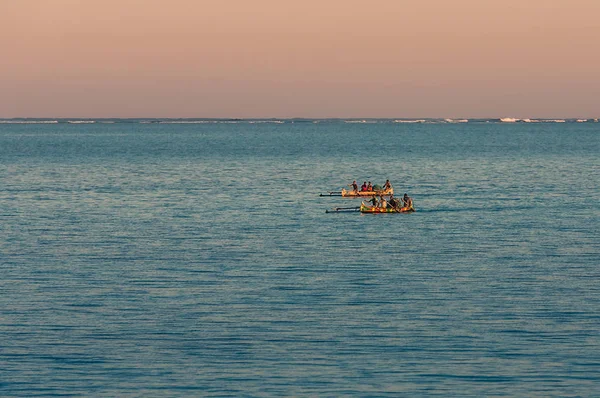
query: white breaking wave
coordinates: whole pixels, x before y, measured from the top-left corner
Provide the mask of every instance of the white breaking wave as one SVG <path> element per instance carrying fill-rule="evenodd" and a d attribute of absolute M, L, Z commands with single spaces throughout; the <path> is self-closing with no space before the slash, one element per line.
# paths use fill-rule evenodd
<path fill-rule="evenodd" d="M 69 120 L 68 123 L 73 124 L 91 124 L 96 123 L 96 121 L 90 120 Z"/>
<path fill-rule="evenodd" d="M 468 121 L 468 119 L 450 119 L 446 118 L 448 119 L 443 119 L 448 123 L 467 123 Z"/>
<path fill-rule="evenodd" d="M 566 119 L 535 119 L 525 118 L 521 119 L 515 118 L 503 118 L 499 121 L 506 123 L 513 123 L 517 122 L 530 123 L 566 123 Z"/>
<path fill-rule="evenodd" d="M 567 122 L 563 119 L 531 119 L 525 118 L 527 119 L 516 119 L 519 121 L 527 123 L 563 123 Z"/>
<path fill-rule="evenodd" d="M 404 120 L 398 119 L 393 121 L 396 123 L 425 123 L 426 121 L 425 119 L 409 120 Z"/>
<path fill-rule="evenodd" d="M 375 124 L 379 122 L 375 120 L 368 120 L 362 119 L 364 120 L 344 120 L 344 123 L 357 123 L 368 124 L 366 123 Z"/>

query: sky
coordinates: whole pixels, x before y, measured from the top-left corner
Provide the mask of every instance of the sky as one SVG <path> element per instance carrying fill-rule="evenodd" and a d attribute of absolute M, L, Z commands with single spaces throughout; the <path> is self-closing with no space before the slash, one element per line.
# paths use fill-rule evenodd
<path fill-rule="evenodd" d="M 600 0 L 233 0 L 0 0 L 0 117 L 102 117 L 329 118 L 421 118 L 426 117 L 475 118 L 511 117 L 520 118 L 591 118 L 600 116 Z"/>

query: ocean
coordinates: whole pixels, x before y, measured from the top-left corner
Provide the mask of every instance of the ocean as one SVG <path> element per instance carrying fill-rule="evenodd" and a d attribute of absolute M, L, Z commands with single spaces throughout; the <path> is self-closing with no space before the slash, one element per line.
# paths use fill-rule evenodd
<path fill-rule="evenodd" d="M 0 123 L 0 396 L 395 396 L 597 396 L 600 389 L 600 124 L 594 121 L 508 120 L 249 120 L 145 119 L 61 120 L 4 119 Z M 351 210 L 329 213 L 333 208 L 359 206 L 360 199 L 319 196 L 346 187 L 353 181 L 381 184 L 389 178 L 398 196 L 409 193 L 417 211 L 411 214 L 363 214 Z"/>

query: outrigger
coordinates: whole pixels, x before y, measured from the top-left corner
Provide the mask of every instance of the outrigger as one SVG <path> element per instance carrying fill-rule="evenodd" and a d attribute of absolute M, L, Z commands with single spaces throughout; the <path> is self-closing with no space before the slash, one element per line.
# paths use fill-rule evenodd
<path fill-rule="evenodd" d="M 328 210 L 326 210 L 326 213 L 330 213 L 347 212 L 359 212 L 360 210 L 360 206 L 356 206 L 358 207 L 338 207 Z"/>

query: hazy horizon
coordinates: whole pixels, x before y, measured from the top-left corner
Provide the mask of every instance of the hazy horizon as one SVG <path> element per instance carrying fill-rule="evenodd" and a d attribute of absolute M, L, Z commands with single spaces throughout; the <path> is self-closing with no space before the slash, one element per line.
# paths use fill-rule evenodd
<path fill-rule="evenodd" d="M 433 0 L 418 2 L 383 0 L 375 3 L 333 0 L 307 0 L 290 4 L 273 0 L 240 1 L 148 0 L 7 0 L 0 3 L 0 44 L 3 58 L 0 67 L 0 118 L 451 118 L 517 118 L 521 119 L 598 118 L 600 114 L 596 99 L 600 97 L 600 53 L 596 50 L 600 39 L 600 2 L 593 0 L 529 0 L 525 2 L 513 0 Z"/>

